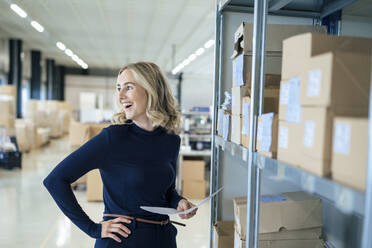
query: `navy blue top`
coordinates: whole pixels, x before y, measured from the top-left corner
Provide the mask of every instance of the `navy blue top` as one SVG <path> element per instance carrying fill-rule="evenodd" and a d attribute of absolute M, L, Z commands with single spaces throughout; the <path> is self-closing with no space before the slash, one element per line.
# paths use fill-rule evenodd
<path fill-rule="evenodd" d="M 101 224 L 93 222 L 86 214 L 78 203 L 71 189 L 71 184 L 79 178 L 91 170 L 99 168 L 103 184 L 103 199 L 105 207 L 104 213 L 118 214 L 149 218 L 150 219 L 165 219 L 169 217 L 143 211 L 139 206 L 153 206 L 177 208 L 178 202 L 183 198 L 175 191 L 176 164 L 180 146 L 180 136 L 167 133 L 163 127 L 158 127 L 151 131 L 144 130 L 131 121 L 132 124 L 112 125 L 104 129 L 96 136 L 68 156 L 56 166 L 44 180 L 43 183 L 56 202 L 58 206 L 69 219 L 82 230 L 93 238 L 101 238 Z"/>

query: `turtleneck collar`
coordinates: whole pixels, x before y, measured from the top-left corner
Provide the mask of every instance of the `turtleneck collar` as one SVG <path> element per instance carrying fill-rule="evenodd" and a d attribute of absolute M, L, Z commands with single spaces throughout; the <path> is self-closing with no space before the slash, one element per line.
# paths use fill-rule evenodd
<path fill-rule="evenodd" d="M 132 128 L 132 130 L 138 133 L 148 135 L 155 135 L 161 133 L 163 130 L 164 129 L 160 126 L 154 127 L 154 130 L 150 131 L 144 129 L 135 124 L 136 123 L 131 120 L 127 120 L 126 123 L 130 125 Z"/>

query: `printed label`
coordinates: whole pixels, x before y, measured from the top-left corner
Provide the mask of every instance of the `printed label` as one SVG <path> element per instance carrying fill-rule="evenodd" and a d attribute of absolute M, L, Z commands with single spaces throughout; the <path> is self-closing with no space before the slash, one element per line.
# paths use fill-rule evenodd
<path fill-rule="evenodd" d="M 226 142 L 228 140 L 229 130 L 230 123 L 229 119 L 230 121 L 230 117 L 227 113 L 225 116 L 224 114 L 223 130 L 223 137 Z"/>
<path fill-rule="evenodd" d="M 318 69 L 316 70 L 309 71 L 308 76 L 308 81 L 307 96 L 310 97 L 316 97 L 320 95 L 321 83 L 321 79 L 322 75 L 321 74 L 321 70 Z"/>
<path fill-rule="evenodd" d="M 350 137 L 351 129 L 349 124 L 347 123 L 336 123 L 335 125 L 334 138 L 333 145 L 333 149 L 335 153 L 343 154 L 347 155 L 350 151 Z"/>
<path fill-rule="evenodd" d="M 282 84 L 280 88 L 280 105 L 288 105 L 289 97 L 289 83 L 285 83 L 287 84 Z"/>
<path fill-rule="evenodd" d="M 301 109 L 301 105 L 297 104 L 289 104 L 287 107 L 286 117 L 286 121 L 288 122 L 295 123 L 300 123 L 301 121 L 301 115 L 302 111 Z"/>
<path fill-rule="evenodd" d="M 289 82 L 289 93 L 287 110 L 286 115 L 286 121 L 293 123 L 300 123 L 301 121 L 301 107 L 299 103 L 300 82 L 300 78 L 291 78 Z"/>
<path fill-rule="evenodd" d="M 280 195 L 276 195 L 262 196 L 260 197 L 260 201 L 263 202 L 275 202 L 288 201 L 288 200 L 284 195 L 278 194 Z"/>
<path fill-rule="evenodd" d="M 281 126 L 279 128 L 279 137 L 278 144 L 280 148 L 288 149 L 288 127 L 282 126 Z"/>
<path fill-rule="evenodd" d="M 315 126 L 315 122 L 313 121 L 306 121 L 305 123 L 304 138 L 303 142 L 305 147 L 312 147 L 314 143 Z"/>
<path fill-rule="evenodd" d="M 235 86 L 242 86 L 244 85 L 243 76 L 243 61 L 244 57 L 242 53 L 241 55 L 237 56 L 234 61 L 233 66 L 233 76 L 235 80 Z"/>
<path fill-rule="evenodd" d="M 243 115 L 243 121 L 242 134 L 247 135 L 249 135 L 249 130 L 250 114 L 250 106 L 249 102 L 243 102 L 243 111 L 242 109 Z"/>
<path fill-rule="evenodd" d="M 262 124 L 262 134 L 261 147 L 261 151 L 266 152 L 270 152 L 270 150 L 272 142 L 272 127 L 273 123 L 274 113 L 266 113 L 268 114 L 264 114 L 261 116 Z"/>
<path fill-rule="evenodd" d="M 263 132 L 263 128 L 262 123 L 263 125 L 262 121 L 258 123 L 257 128 L 257 140 L 260 141 L 262 140 Z"/>

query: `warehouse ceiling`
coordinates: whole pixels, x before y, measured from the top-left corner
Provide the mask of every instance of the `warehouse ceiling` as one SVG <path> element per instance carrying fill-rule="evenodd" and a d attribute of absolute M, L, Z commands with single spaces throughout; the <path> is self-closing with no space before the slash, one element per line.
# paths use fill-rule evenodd
<path fill-rule="evenodd" d="M 24 49 L 32 49 L 41 50 L 45 57 L 54 58 L 58 64 L 79 66 L 55 45 L 58 40 L 63 43 L 92 68 L 105 68 L 116 69 L 122 67 L 125 63 L 143 60 L 156 62 L 167 71 L 172 70 L 172 46 L 175 45 L 175 65 L 181 62 L 203 45 L 207 41 L 214 38 L 214 19 L 215 0 L 76 0 L 61 1 L 57 0 L 26 0 L 20 1 L 0 0 L 0 37 L 18 38 L 23 40 Z M 213 74 L 213 48 L 211 48 L 186 67 L 183 71 L 191 71 L 197 74 Z M 46 30 L 41 33 L 37 32 L 26 19 L 21 18 L 9 8 L 9 3 L 14 3 L 21 7 L 31 18 L 41 24 Z"/>

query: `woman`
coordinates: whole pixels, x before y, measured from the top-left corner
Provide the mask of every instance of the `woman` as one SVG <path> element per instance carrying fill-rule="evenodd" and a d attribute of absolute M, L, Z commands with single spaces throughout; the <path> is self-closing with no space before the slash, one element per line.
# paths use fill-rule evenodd
<path fill-rule="evenodd" d="M 44 179 L 43 183 L 65 215 L 83 231 L 96 240 L 95 247 L 113 247 L 140 248 L 157 247 L 161 248 L 176 247 L 176 238 L 177 230 L 169 220 L 169 216 L 150 213 L 141 209 L 140 206 L 174 207 L 181 212 L 195 206 L 179 195 L 175 189 L 176 163 L 180 146 L 180 138 L 177 134 L 180 123 L 180 115 L 175 108 L 175 100 L 171 93 L 170 87 L 165 77 L 158 66 L 152 63 L 140 62 L 128 65 L 121 69 L 117 78 L 117 100 L 123 110 L 113 116 L 114 125 L 104 128 L 100 133 L 67 157 L 55 167 L 51 173 Z M 103 184 L 103 197 L 105 207 L 103 221 L 99 223 L 93 222 L 80 207 L 71 189 L 70 184 L 89 171 L 99 168 Z M 196 214 L 195 210 L 189 214 L 179 216 L 184 219 L 190 218 Z"/>

